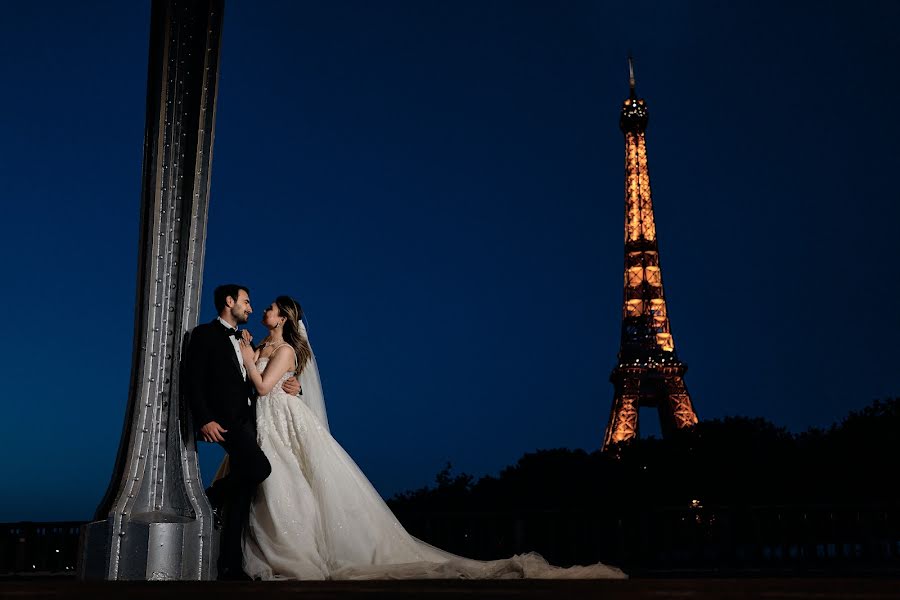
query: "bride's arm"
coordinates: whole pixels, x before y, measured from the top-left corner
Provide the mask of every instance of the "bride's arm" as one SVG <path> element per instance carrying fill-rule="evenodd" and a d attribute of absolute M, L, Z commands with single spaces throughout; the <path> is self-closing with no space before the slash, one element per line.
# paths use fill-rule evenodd
<path fill-rule="evenodd" d="M 280 347 L 270 359 L 262 375 L 256 367 L 256 359 L 257 353 L 248 345 L 241 343 L 241 350 L 248 377 L 260 395 L 268 394 L 284 374 L 294 366 L 294 350 L 289 346 Z"/>

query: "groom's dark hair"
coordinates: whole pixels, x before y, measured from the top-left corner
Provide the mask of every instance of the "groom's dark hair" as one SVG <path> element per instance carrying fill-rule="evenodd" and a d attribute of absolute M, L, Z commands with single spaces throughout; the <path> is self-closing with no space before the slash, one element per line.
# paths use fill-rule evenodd
<path fill-rule="evenodd" d="M 217 313 L 221 313 L 226 306 L 226 298 L 230 296 L 236 301 L 241 290 L 245 291 L 249 296 L 249 289 L 245 286 L 234 284 L 223 284 L 214 289 L 214 301 Z"/>

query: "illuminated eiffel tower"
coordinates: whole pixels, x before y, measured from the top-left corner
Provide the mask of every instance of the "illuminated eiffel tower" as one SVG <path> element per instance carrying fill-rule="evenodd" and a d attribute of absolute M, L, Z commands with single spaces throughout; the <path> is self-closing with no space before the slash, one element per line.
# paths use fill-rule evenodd
<path fill-rule="evenodd" d="M 610 418 L 604 437 L 603 448 L 639 437 L 639 407 L 657 407 L 664 437 L 678 429 L 690 427 L 698 422 L 684 379 L 687 367 L 676 355 L 663 288 L 650 185 L 645 135 L 648 119 L 648 111 L 645 101 L 636 97 L 633 63 L 629 57 L 630 95 L 623 103 L 619 124 L 625 138 L 625 239 L 624 292 L 621 341 L 617 364 L 610 377 L 615 389 Z"/>

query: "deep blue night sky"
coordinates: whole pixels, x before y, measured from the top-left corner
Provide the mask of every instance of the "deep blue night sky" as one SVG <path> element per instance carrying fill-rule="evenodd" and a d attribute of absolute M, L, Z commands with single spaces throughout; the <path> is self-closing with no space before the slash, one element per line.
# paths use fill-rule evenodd
<path fill-rule="evenodd" d="M 900 2 L 687 2 L 671 3 L 475 1 L 231 2 L 226 5 L 202 319 L 213 319 L 212 287 L 228 280 L 247 284 L 258 312 L 250 323 L 259 336 L 261 309 L 280 293 L 295 295 L 304 306 L 321 369 L 333 432 L 384 496 L 428 484 L 445 462 L 474 475 L 492 474 L 530 450 L 558 447 L 597 449 L 610 409 L 622 301 L 623 145 L 617 117 L 627 90 L 626 53 L 636 55 L 637 87 L 651 108 L 648 147 L 664 278 L 677 351 L 690 368 L 686 379 L 700 419 L 736 415 L 762 416 L 795 431 L 828 424 L 876 399 L 900 394 L 896 349 L 899 326 L 896 228 L 898 223 Z M 3 201 L 2 268 L 7 333 L 0 363 L 4 417 L 0 422 L 0 521 L 89 519 L 109 482 L 127 401 L 133 322 L 150 2 L 110 2 L 4 3 L 0 23 L 0 191 Z M 220 454 L 203 444 L 203 472 L 210 477 Z M 659 432 L 652 412 L 644 413 L 644 434 Z"/>

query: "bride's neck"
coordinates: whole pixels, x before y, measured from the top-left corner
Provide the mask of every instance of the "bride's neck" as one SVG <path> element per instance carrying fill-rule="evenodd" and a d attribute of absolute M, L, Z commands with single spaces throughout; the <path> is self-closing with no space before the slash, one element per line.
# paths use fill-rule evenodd
<path fill-rule="evenodd" d="M 269 331 L 269 335 L 267 340 L 270 344 L 275 343 L 283 342 L 284 341 L 282 333 L 280 328 L 276 328 Z"/>

